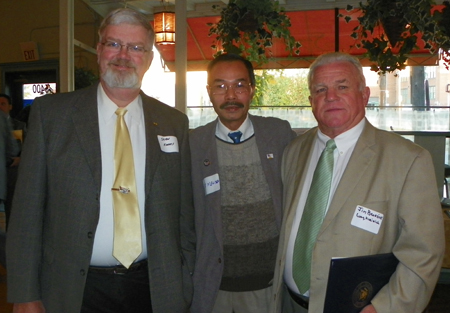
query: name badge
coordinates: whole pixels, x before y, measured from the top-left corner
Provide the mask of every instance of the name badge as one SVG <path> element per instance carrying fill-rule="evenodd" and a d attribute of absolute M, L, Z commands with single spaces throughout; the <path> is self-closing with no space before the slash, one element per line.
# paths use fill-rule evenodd
<path fill-rule="evenodd" d="M 160 146 L 162 152 L 170 153 L 179 152 L 179 149 L 177 137 L 173 136 L 163 136 L 157 135 Z"/>
<path fill-rule="evenodd" d="M 384 214 L 375 211 L 359 205 L 356 208 L 354 215 L 350 224 L 357 227 L 375 234 L 378 234 L 381 225 L 384 217 Z"/>
<path fill-rule="evenodd" d="M 203 183 L 205 191 L 205 195 L 207 195 L 217 191 L 220 190 L 220 182 L 219 175 L 217 174 L 215 174 L 204 178 Z"/>

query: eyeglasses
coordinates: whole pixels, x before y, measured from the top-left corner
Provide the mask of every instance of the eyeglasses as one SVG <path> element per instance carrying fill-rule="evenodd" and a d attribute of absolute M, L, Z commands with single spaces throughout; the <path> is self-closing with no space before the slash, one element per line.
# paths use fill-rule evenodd
<path fill-rule="evenodd" d="M 122 47 L 126 47 L 127 51 L 131 54 L 138 55 L 142 55 L 146 52 L 149 51 L 144 48 L 144 46 L 138 45 L 121 44 L 117 42 L 113 41 L 107 41 L 101 43 L 105 48 L 107 50 L 117 52 L 121 51 Z"/>
<path fill-rule="evenodd" d="M 250 89 L 251 83 L 245 82 L 239 82 L 237 83 L 231 84 L 229 85 L 225 84 L 207 85 L 209 86 L 212 93 L 212 94 L 217 95 L 222 95 L 226 94 L 230 87 L 236 94 L 241 94 L 248 93 Z"/>

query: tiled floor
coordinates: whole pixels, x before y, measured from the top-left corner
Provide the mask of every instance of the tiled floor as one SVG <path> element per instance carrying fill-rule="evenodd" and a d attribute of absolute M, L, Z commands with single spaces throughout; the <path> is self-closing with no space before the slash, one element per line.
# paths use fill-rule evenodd
<path fill-rule="evenodd" d="M 438 284 L 429 305 L 423 313 L 450 313 L 450 284 Z M 12 305 L 6 302 L 7 287 L 6 286 L 6 271 L 4 267 L 0 263 L 0 313 L 12 313 Z M 5 219 L 4 212 L 0 212 L 0 233 L 4 233 L 5 229 Z M 0 247 L 0 249 L 4 249 L 4 247 Z"/>

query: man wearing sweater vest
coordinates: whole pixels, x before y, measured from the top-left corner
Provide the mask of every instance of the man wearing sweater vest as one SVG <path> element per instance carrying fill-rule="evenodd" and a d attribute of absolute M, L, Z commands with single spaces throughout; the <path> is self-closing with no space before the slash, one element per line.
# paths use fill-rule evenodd
<path fill-rule="evenodd" d="M 191 313 L 230 313 L 234 312 L 257 313 L 268 312 L 272 291 L 272 285 L 281 220 L 282 186 L 280 172 L 282 154 L 285 146 L 296 136 L 288 122 L 275 118 L 265 118 L 247 114 L 255 91 L 255 77 L 251 63 L 238 55 L 224 54 L 214 59 L 208 66 L 208 82 L 207 89 L 215 110 L 218 115 L 218 119 L 193 131 L 190 136 L 190 143 L 192 159 L 192 177 L 196 215 L 197 257 L 194 275 L 194 296 Z"/>

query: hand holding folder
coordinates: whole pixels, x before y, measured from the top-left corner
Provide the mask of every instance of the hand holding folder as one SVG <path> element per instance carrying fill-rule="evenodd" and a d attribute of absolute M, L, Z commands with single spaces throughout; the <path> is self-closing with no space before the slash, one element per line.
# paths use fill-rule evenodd
<path fill-rule="evenodd" d="M 392 274 L 395 272 L 398 262 L 397 258 L 391 253 L 382 254 L 344 258 L 333 258 L 330 263 L 330 268 L 326 295 L 324 309 L 324 313 L 355 313 L 359 312 L 367 305 L 383 286 L 387 284 Z"/>

